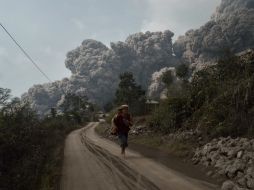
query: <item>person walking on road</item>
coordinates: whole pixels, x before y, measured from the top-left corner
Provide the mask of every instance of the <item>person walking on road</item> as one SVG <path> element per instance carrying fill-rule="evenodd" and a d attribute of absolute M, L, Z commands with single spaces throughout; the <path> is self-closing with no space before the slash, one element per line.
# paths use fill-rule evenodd
<path fill-rule="evenodd" d="M 117 116 L 114 119 L 114 124 L 116 125 L 117 129 L 117 133 L 120 143 L 121 149 L 121 153 L 125 158 L 125 150 L 127 146 L 128 148 L 128 134 L 131 126 L 133 125 L 132 118 L 129 112 L 128 105 L 123 105 L 119 107 Z"/>

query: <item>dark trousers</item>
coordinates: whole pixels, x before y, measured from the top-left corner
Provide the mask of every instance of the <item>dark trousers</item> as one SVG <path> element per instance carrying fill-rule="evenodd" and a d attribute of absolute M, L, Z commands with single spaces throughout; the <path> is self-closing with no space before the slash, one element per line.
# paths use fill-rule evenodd
<path fill-rule="evenodd" d="M 129 147 L 128 146 L 128 133 L 120 133 L 119 135 L 118 133 L 118 137 L 120 142 L 120 146 L 123 148 Z"/>

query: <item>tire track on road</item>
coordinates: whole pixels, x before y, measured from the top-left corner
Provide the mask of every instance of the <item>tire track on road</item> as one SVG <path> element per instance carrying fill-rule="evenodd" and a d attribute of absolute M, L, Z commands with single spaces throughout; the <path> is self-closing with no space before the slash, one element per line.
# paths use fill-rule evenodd
<path fill-rule="evenodd" d="M 217 189 L 217 186 L 206 182 L 190 178 L 163 165 L 143 156 L 136 152 L 128 150 L 126 159 L 120 158 L 120 148 L 116 144 L 97 135 L 94 130 L 98 123 L 90 123 L 84 128 L 74 131 L 68 135 L 65 142 L 64 161 L 61 183 L 61 190 L 123 190 L 201 190 L 212 190 Z"/>
<path fill-rule="evenodd" d="M 146 189 L 153 190 L 159 190 L 159 188 L 148 179 L 147 178 L 131 168 L 121 159 L 113 155 L 108 151 L 93 143 L 90 139 L 86 137 L 86 130 L 90 129 L 88 128 L 87 128 L 82 131 L 81 135 L 82 143 L 87 147 L 90 152 L 94 154 L 95 158 L 100 163 L 111 172 L 112 176 L 116 182 L 120 180 L 129 190 L 137 189 L 138 190 L 148 190 Z M 117 185 L 117 189 L 119 188 Z"/>

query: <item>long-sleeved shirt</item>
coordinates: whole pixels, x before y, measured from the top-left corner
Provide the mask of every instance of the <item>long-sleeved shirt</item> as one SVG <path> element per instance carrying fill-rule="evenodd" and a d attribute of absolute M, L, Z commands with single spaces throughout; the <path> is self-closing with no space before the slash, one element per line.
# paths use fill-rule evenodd
<path fill-rule="evenodd" d="M 114 122 L 117 128 L 117 132 L 118 134 L 121 133 L 128 133 L 130 129 L 128 125 L 125 124 L 124 119 L 125 119 L 122 115 L 118 114 L 116 118 L 115 117 Z"/>

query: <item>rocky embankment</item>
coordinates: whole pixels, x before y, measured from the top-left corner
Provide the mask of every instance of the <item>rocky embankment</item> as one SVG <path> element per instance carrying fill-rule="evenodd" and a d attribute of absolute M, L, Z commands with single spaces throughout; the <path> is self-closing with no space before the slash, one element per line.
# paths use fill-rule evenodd
<path fill-rule="evenodd" d="M 210 172 L 210 175 L 217 175 L 227 177 L 225 178 L 229 179 L 222 184 L 222 190 L 240 190 L 249 189 L 254 190 L 254 139 L 250 140 L 246 138 L 239 138 L 233 139 L 229 137 L 225 138 L 221 138 L 215 139 L 201 147 L 196 149 L 193 159 L 193 163 L 203 165 L 207 167 L 211 167 L 215 168 L 215 173 Z"/>

